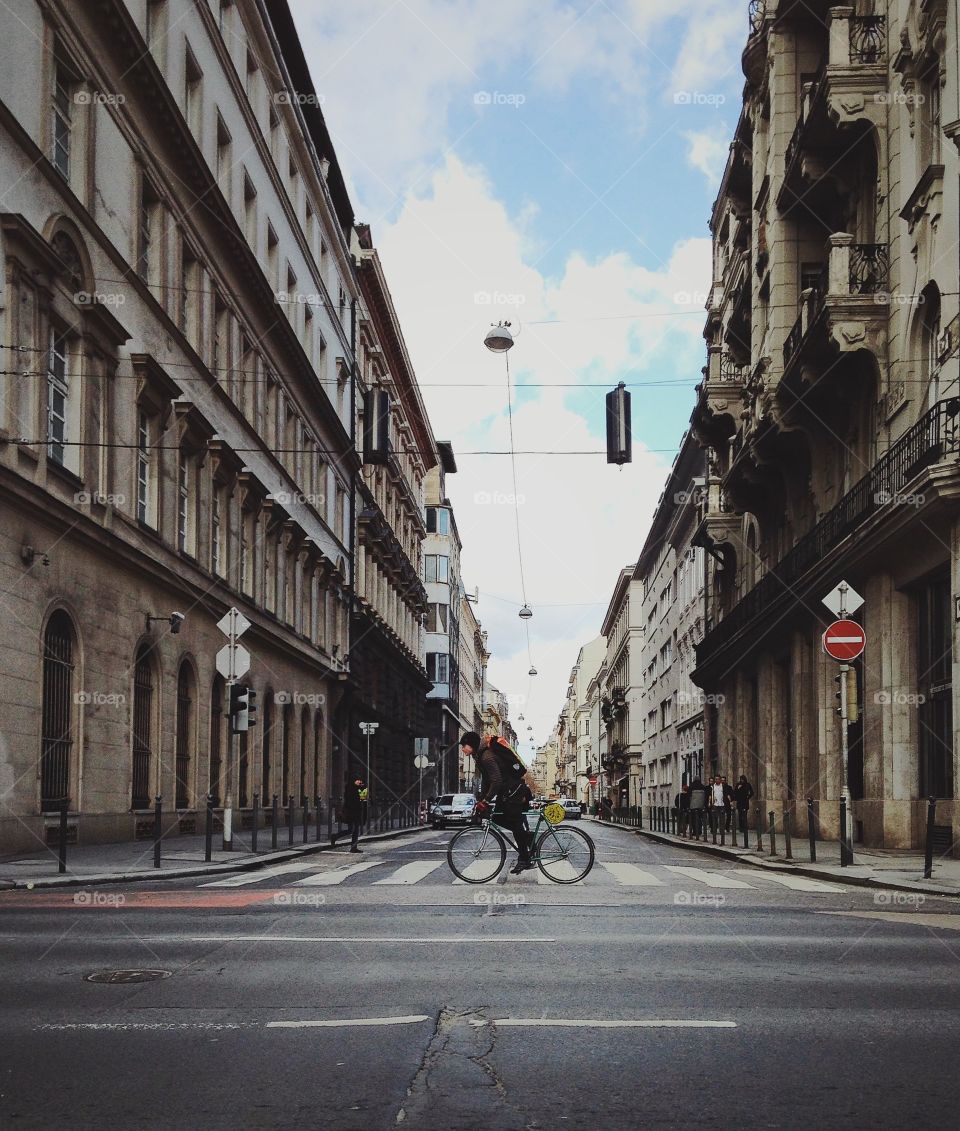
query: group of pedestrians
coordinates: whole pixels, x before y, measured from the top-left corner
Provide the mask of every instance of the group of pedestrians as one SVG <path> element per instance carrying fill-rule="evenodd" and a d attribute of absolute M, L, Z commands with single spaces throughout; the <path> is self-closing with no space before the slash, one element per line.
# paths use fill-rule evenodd
<path fill-rule="evenodd" d="M 674 802 L 674 807 L 678 812 L 678 835 L 697 839 L 702 837 L 708 828 L 714 831 L 730 831 L 733 827 L 733 812 L 737 812 L 738 822 L 736 828 L 744 828 L 754 791 L 745 775 L 741 775 L 736 786 L 731 786 L 724 775 L 715 775 L 705 785 L 698 775 L 689 785 L 683 785 Z"/>

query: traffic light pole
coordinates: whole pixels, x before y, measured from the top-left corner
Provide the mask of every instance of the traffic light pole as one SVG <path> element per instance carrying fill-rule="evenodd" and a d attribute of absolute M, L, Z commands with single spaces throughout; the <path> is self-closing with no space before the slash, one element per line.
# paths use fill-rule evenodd
<path fill-rule="evenodd" d="M 226 794 L 224 799 L 223 818 L 223 834 L 222 847 L 224 851 L 232 851 L 232 800 L 234 784 L 234 760 L 235 745 L 234 720 L 231 712 L 228 716 L 228 734 L 229 732 L 227 779 Z M 227 688 L 227 703 L 233 705 L 233 688 L 235 681 L 230 681 Z"/>
<path fill-rule="evenodd" d="M 849 789 L 849 746 L 848 723 L 849 710 L 848 697 L 848 674 L 851 669 L 848 664 L 844 663 L 839 666 L 840 678 L 840 717 L 842 772 L 842 811 L 845 818 L 840 833 L 840 860 L 841 866 L 851 865 L 853 861 L 851 827 L 852 829 L 852 799 Z"/>

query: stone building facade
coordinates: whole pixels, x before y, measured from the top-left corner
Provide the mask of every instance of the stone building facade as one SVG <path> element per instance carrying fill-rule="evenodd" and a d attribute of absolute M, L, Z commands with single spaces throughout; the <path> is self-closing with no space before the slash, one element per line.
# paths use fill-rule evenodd
<path fill-rule="evenodd" d="M 642 676 L 641 665 L 644 626 L 642 620 L 643 586 L 635 577 L 635 563 L 621 570 L 601 627 L 601 636 L 606 640 L 605 679 L 601 694 L 600 715 L 606 735 L 606 751 L 601 760 L 601 794 L 608 795 L 616 808 L 641 804 L 643 784 L 643 766 L 641 754 L 642 720 L 639 708 Z"/>
<path fill-rule="evenodd" d="M 852 794 L 856 835 L 866 844 L 894 847 L 922 844 L 926 795 L 938 796 L 937 836 L 947 852 L 960 831 L 956 802 L 960 681 L 954 680 L 960 601 L 960 400 L 957 396 L 960 96 L 956 5 L 944 0 L 892 0 L 841 6 L 818 0 L 753 0 L 744 57 L 745 97 L 713 215 L 714 281 L 707 322 L 708 361 L 693 418 L 694 431 L 709 451 L 706 511 L 698 538 L 710 551 L 705 638 L 699 647 L 696 680 L 706 693 L 724 697 L 706 735 L 708 761 L 749 777 L 769 810 L 814 797 L 823 829 L 835 835 L 843 786 Z M 845 780 L 833 663 L 821 651 L 821 635 L 830 617 L 820 600 L 844 579 L 866 599 L 855 615 L 867 631 L 867 652 L 854 666 L 861 713 L 848 730 L 849 756 Z"/>
<path fill-rule="evenodd" d="M 207 794 L 247 809 L 254 796 L 329 796 L 337 711 L 347 682 L 352 540 L 351 482 L 360 465 L 351 434 L 352 337 L 357 293 L 349 248 L 352 209 L 285 0 L 176 4 L 158 0 L 94 0 L 83 4 L 30 0 L 0 15 L 0 165 L 3 169 L 2 242 L 0 429 L 0 629 L 5 641 L 0 719 L 0 843 L 5 851 L 42 845 L 62 797 L 81 840 L 132 838 L 159 794 L 172 827 L 191 828 Z M 259 696 L 259 724 L 231 745 L 223 716 L 227 690 L 213 663 L 224 639 L 215 624 L 235 604 L 249 620 L 250 683 Z"/>

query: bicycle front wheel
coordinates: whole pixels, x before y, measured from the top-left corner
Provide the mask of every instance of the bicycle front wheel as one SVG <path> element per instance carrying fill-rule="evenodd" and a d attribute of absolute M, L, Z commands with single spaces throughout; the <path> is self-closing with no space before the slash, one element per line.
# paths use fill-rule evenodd
<path fill-rule="evenodd" d="M 595 856 L 594 844 L 589 836 L 579 829 L 562 826 L 553 826 L 543 833 L 535 845 L 535 857 L 540 871 L 553 882 L 561 884 L 571 884 L 583 880 L 593 867 Z"/>
<path fill-rule="evenodd" d="M 490 827 L 469 827 L 462 830 L 451 840 L 447 852 L 447 862 L 457 878 L 467 883 L 478 884 L 491 881 L 498 875 L 506 859 L 507 849 L 502 837 Z"/>

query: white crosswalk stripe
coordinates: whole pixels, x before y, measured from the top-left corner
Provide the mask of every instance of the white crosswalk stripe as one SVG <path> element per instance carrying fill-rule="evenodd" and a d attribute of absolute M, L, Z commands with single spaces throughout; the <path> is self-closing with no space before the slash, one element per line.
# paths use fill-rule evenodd
<path fill-rule="evenodd" d="M 771 881 L 793 890 L 807 892 L 845 894 L 847 889 L 839 885 L 827 883 L 802 876 L 787 875 L 765 871 L 761 874 L 763 879 Z M 757 876 L 756 870 L 736 869 L 737 873 L 741 875 Z"/>
<path fill-rule="evenodd" d="M 257 883 L 277 877 L 290 875 L 299 872 L 308 872 L 317 867 L 316 859 L 304 859 L 299 861 L 276 865 L 240 874 L 227 879 L 204 883 L 198 886 L 206 888 L 232 888 Z"/>
<path fill-rule="evenodd" d="M 415 861 L 403 865 L 388 877 L 374 881 L 374 885 L 408 885 L 415 884 L 442 866 L 446 868 L 446 861 L 425 860 L 427 861 Z"/>
<path fill-rule="evenodd" d="M 293 886 L 301 887 L 330 886 L 339 885 L 352 876 L 382 864 L 384 860 L 374 859 L 360 862 L 331 871 L 319 873 L 294 882 Z"/>
<path fill-rule="evenodd" d="M 658 878 L 652 873 L 633 864 L 622 862 L 612 862 L 598 861 L 601 867 L 613 876 L 623 886 L 664 886 L 664 881 Z"/>
<path fill-rule="evenodd" d="M 731 877 L 725 872 L 713 872 L 703 869 L 678 866 L 664 866 L 667 870 L 685 877 L 702 883 L 711 888 L 740 889 L 751 889 L 752 885 Z"/>

